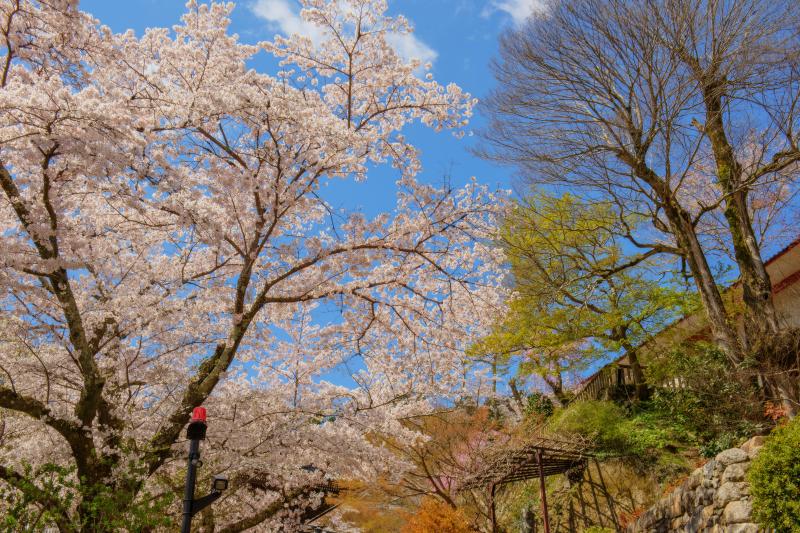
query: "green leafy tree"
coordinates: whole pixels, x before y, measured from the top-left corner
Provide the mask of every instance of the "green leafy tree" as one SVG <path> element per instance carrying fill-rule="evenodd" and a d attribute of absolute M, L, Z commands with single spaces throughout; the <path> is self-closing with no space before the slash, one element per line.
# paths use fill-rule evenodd
<path fill-rule="evenodd" d="M 590 202 L 570 194 L 556 196 L 534 191 L 514 207 L 504 222 L 499 235 L 512 272 L 514 294 L 509 302 L 507 314 L 473 351 L 507 359 L 519 356 L 521 373 L 541 375 L 561 404 L 569 400 L 564 390 L 562 375 L 567 372 L 580 371 L 599 359 L 624 353 L 630 362 L 638 399 L 646 398 L 648 390 L 636 349 L 651 333 L 670 321 L 693 300 L 665 275 L 656 276 L 657 269 L 647 254 L 625 253 L 619 238 L 629 233 L 634 220 L 620 220 L 609 204 Z"/>

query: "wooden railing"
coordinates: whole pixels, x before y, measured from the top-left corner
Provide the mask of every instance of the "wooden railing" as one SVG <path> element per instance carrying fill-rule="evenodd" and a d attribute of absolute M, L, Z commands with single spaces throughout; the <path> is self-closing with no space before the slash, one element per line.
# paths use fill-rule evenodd
<path fill-rule="evenodd" d="M 620 392 L 634 384 L 632 371 L 629 365 L 615 363 L 604 367 L 591 377 L 587 383 L 576 393 L 575 400 L 605 400 L 614 398 Z"/>

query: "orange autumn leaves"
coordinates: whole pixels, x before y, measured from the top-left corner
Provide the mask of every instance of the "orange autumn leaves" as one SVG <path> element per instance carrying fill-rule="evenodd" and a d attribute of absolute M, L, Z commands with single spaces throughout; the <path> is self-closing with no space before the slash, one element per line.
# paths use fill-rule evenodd
<path fill-rule="evenodd" d="M 438 533 L 471 533 L 473 530 L 469 525 L 468 521 L 463 512 L 433 498 L 427 498 L 422 503 L 415 514 L 411 517 L 401 531 L 401 533 L 429 533 L 434 531 Z"/>

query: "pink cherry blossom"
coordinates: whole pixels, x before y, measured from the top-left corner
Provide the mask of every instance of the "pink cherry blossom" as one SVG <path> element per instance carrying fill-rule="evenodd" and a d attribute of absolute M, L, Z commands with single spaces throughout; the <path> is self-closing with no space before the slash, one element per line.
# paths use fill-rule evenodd
<path fill-rule="evenodd" d="M 144 35 L 114 34 L 68 0 L 1 0 L 0 29 L 5 48 L 0 93 L 0 302 L 0 484 L 30 495 L 33 507 L 50 508 L 56 526 L 86 520 L 88 530 L 99 531 L 150 496 L 173 490 L 183 468 L 184 428 L 194 407 L 203 404 L 209 410 L 209 437 L 203 446 L 203 474 L 228 473 L 232 485 L 223 502 L 214 505 L 214 520 L 220 530 L 291 528 L 306 506 L 318 504 L 321 494 L 313 488 L 326 479 L 363 479 L 402 471 L 403 464 L 368 436 L 377 432 L 413 439 L 402 418 L 430 409 L 429 399 L 453 396 L 470 385 L 464 349 L 485 324 L 499 299 L 498 257 L 487 240 L 503 200 L 475 183 L 457 190 L 421 182 L 417 150 L 401 133 L 412 122 L 459 134 L 472 113 L 473 99 L 455 85 L 442 86 L 397 55 L 385 38 L 409 30 L 405 19 L 387 17 L 381 0 L 304 0 L 303 16 L 323 28 L 325 38 L 317 45 L 301 35 L 248 46 L 228 31 L 231 4 L 190 2 L 180 25 L 148 30 Z M 372 218 L 338 209 L 326 200 L 324 186 L 333 180 L 350 181 L 354 193 L 376 164 L 397 168 L 397 208 Z M 26 463 L 38 468 L 48 462 L 71 468 L 74 484 L 108 487 L 116 497 L 114 515 L 94 515 L 78 490 L 65 486 L 56 499 L 23 483 Z M 282 71 L 271 75 L 250 68 L 247 61 L 263 52 L 280 57 Z M 333 383 L 345 371 L 353 385 Z"/>

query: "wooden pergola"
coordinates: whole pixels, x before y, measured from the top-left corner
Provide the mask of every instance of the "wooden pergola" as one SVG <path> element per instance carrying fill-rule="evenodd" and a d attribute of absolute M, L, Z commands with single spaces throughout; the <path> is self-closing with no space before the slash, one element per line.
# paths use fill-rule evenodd
<path fill-rule="evenodd" d="M 466 478 L 460 483 L 460 491 L 489 487 L 491 499 L 490 512 L 493 530 L 496 524 L 495 507 L 495 491 L 497 487 L 504 484 L 538 478 L 540 483 L 540 493 L 545 533 L 550 533 L 550 528 L 545 486 L 545 477 L 559 474 L 582 473 L 587 466 L 589 459 L 594 458 L 593 449 L 589 444 L 581 442 L 568 442 L 545 437 L 537 436 L 516 447 L 503 449 L 496 452 L 481 471 Z"/>

